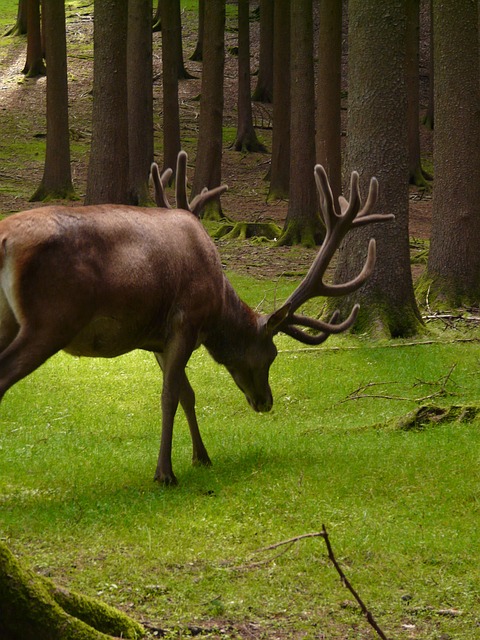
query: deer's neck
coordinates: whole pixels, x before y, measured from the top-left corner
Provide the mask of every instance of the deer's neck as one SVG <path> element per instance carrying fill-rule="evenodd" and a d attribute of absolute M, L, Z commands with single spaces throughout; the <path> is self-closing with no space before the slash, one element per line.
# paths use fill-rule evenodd
<path fill-rule="evenodd" d="M 242 301 L 226 278 L 225 278 L 223 303 L 221 313 L 215 323 L 213 323 L 204 342 L 205 346 L 215 360 L 221 364 L 227 364 L 237 359 L 238 355 L 242 353 L 258 330 L 258 314 Z"/>

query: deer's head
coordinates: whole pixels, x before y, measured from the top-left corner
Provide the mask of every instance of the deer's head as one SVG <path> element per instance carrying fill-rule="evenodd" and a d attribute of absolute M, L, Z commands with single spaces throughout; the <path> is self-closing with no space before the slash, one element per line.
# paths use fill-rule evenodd
<path fill-rule="evenodd" d="M 352 326 L 358 314 L 359 305 L 354 305 L 350 314 L 345 320 L 339 322 L 339 313 L 335 312 L 328 322 L 296 313 L 307 300 L 320 296 L 341 296 L 357 290 L 370 276 L 374 268 L 376 256 L 374 239 L 370 239 L 366 261 L 360 273 L 350 281 L 342 284 L 328 284 L 324 282 L 324 276 L 334 254 L 347 232 L 357 226 L 393 219 L 393 215 L 374 214 L 370 213 L 377 199 L 378 184 L 375 178 L 371 180 L 367 199 L 363 207 L 360 197 L 357 172 L 352 172 L 349 202 L 342 196 L 339 200 L 339 211 L 336 210 L 328 179 L 322 166 L 316 165 L 315 176 L 320 203 L 320 210 L 326 227 L 326 235 L 323 243 L 305 278 L 279 309 L 268 315 L 255 314 L 245 304 L 243 313 L 236 307 L 229 323 L 228 337 L 221 341 L 219 351 L 212 350 L 212 355 L 226 367 L 254 410 L 259 411 L 269 411 L 273 403 L 269 382 L 269 370 L 277 354 L 274 338 L 280 331 L 305 344 L 317 345 L 325 341 L 330 335 L 343 332 Z M 233 306 L 229 303 L 230 312 Z"/>

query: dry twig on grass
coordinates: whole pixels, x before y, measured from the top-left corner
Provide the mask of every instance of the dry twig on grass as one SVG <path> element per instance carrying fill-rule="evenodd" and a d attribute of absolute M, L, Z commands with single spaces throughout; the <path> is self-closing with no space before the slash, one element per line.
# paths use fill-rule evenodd
<path fill-rule="evenodd" d="M 344 573 L 334 554 L 325 525 L 322 525 L 322 531 L 304 534 L 279 542 L 257 550 L 253 553 L 261 553 L 277 549 L 281 547 L 286 547 L 282 552 L 266 560 L 235 567 L 231 569 L 238 570 L 254 568 L 268 563 L 273 561 L 288 551 L 296 542 L 309 538 L 320 537 L 324 539 L 327 549 L 327 553 L 330 560 L 340 577 L 342 584 L 348 589 L 355 599 L 368 622 L 377 633 L 382 640 L 388 640 L 387 637 L 375 620 L 372 614 L 367 607 Z"/>
<path fill-rule="evenodd" d="M 372 399 L 376 399 L 406 401 L 417 403 L 423 403 L 439 397 L 454 395 L 454 393 L 446 389 L 446 388 L 458 363 L 454 363 L 446 374 L 442 376 L 437 380 L 432 382 L 417 380 L 412 387 L 424 386 L 437 387 L 437 389 L 431 393 L 420 397 L 413 397 L 376 393 L 365 393 L 366 390 L 375 387 L 400 385 L 402 383 L 396 382 L 370 382 L 360 387 L 353 391 L 345 398 L 337 404 L 341 404 L 351 400 L 356 400 L 368 398 Z"/>

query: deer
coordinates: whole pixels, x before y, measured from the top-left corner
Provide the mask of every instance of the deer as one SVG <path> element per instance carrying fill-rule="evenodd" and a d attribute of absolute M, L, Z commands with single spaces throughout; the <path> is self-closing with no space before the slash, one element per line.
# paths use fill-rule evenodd
<path fill-rule="evenodd" d="M 254 411 L 269 412 L 273 404 L 268 372 L 278 353 L 273 338 L 281 332 L 304 344 L 319 345 L 331 335 L 347 331 L 354 323 L 360 306 L 355 305 L 347 318 L 339 322 L 338 311 L 327 321 L 297 313 L 306 301 L 319 296 L 341 296 L 357 290 L 371 276 L 376 260 L 375 238 L 369 241 L 366 260 L 360 273 L 349 282 L 336 284 L 323 282 L 327 269 L 346 232 L 359 226 L 393 219 L 393 215 L 371 213 L 379 192 L 377 180 L 372 177 L 364 206 L 360 197 L 358 172 L 351 173 L 349 201 L 340 196 L 337 210 L 325 170 L 319 164 L 313 169 L 326 236 L 305 278 L 279 308 L 267 314 L 256 312 L 241 300 L 225 275 L 217 248 L 199 219 L 202 206 L 225 191 L 227 186 L 206 189 L 189 203 L 186 193 L 186 153 L 180 152 L 177 163 L 176 207 L 170 205 L 165 190 L 172 172 L 160 173 L 155 162 L 151 171 L 157 207 L 143 207 L 114 204 L 67 206 L 56 204 L 11 214 L 0 222 L 0 400 L 13 385 L 34 371 L 60 350 L 76 356 L 113 358 L 137 349 L 153 353 L 163 373 L 160 447 L 154 479 L 165 486 L 178 483 L 172 467 L 172 436 L 175 415 L 180 404 L 185 414 L 193 444 L 192 464 L 208 465 L 212 464 L 201 436 L 195 410 L 195 394 L 184 370 L 194 350 L 203 345 L 216 362 L 224 365 Z"/>

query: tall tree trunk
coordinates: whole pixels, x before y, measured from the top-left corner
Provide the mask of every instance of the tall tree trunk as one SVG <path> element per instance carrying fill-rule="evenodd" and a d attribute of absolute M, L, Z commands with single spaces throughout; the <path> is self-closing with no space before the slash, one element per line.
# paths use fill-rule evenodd
<path fill-rule="evenodd" d="M 364 262 L 369 238 L 373 235 L 377 237 L 377 261 L 373 275 L 360 290 L 337 301 L 336 306 L 348 314 L 354 302 L 360 302 L 361 308 L 356 330 L 371 332 L 379 336 L 404 337 L 414 334 L 419 330 L 421 322 L 415 300 L 410 265 L 408 221 L 408 166 L 407 99 L 405 73 L 405 54 L 406 16 L 404 0 L 390 0 L 384 2 L 380 12 L 377 0 L 349 0 L 349 83 L 347 156 L 349 170 L 359 170 L 363 193 L 367 192 L 367 182 L 373 175 L 378 178 L 380 188 L 376 209 L 376 213 L 393 213 L 396 217 L 394 222 L 373 227 L 357 229 L 355 233 L 346 237 L 339 254 L 335 277 L 336 282 L 345 282 L 358 274 Z"/>
<path fill-rule="evenodd" d="M 420 0 L 406 0 L 407 14 L 407 29 L 406 40 L 407 58 L 406 62 L 407 66 L 408 124 L 409 156 L 409 178 L 411 183 L 419 187 L 428 187 L 426 179 L 431 177 L 423 171 L 421 163 L 421 156 L 419 122 L 419 42 L 420 20 Z"/>
<path fill-rule="evenodd" d="M 178 78 L 176 42 L 176 25 L 174 16 L 176 0 L 161 0 L 162 40 L 162 66 L 163 88 L 163 168 L 170 168 L 175 172 L 177 156 L 181 148 L 180 135 L 180 119 L 178 97 Z"/>
<path fill-rule="evenodd" d="M 172 18 L 176 36 L 176 41 L 177 71 L 179 80 L 191 79 L 193 77 L 187 70 L 184 63 L 182 31 L 181 10 L 180 0 L 175 0 L 170 3 L 172 7 Z"/>
<path fill-rule="evenodd" d="M 66 49 L 65 8 L 63 0 L 50 0 L 44 3 L 43 10 L 47 66 L 47 79 L 46 96 L 47 122 L 46 155 L 43 178 L 39 187 L 31 199 L 36 200 L 43 200 L 47 198 L 68 198 L 73 196 L 73 188 L 71 175 L 68 106 L 67 62 Z"/>
<path fill-rule="evenodd" d="M 249 0 L 238 0 L 238 116 L 237 135 L 234 144 L 235 151 L 261 152 L 265 152 L 266 148 L 258 139 L 253 124 L 253 120 L 251 100 L 250 49 L 249 16 Z"/>
<path fill-rule="evenodd" d="M 16 21 L 14 26 L 5 33 L 5 36 L 12 36 L 23 35 L 27 33 L 27 0 L 19 0 L 18 4 L 17 17 Z"/>
<path fill-rule="evenodd" d="M 313 7 L 312 0 L 299 0 L 291 4 L 291 118 L 290 175 L 289 204 L 286 220 L 279 244 L 294 244 L 298 243 L 308 246 L 314 246 L 323 237 L 323 230 L 318 213 L 319 208 L 314 178 L 315 154 L 315 109 L 313 51 Z"/>
<path fill-rule="evenodd" d="M 199 0 L 198 13 L 198 30 L 196 47 L 194 51 L 190 57 L 191 60 L 199 62 L 203 60 L 203 51 L 204 29 L 204 24 L 205 4 L 206 0 Z"/>
<path fill-rule="evenodd" d="M 260 0 L 260 41 L 259 64 L 258 74 L 256 87 L 253 93 L 252 100 L 260 102 L 271 103 L 273 99 L 273 30 L 274 0 Z"/>
<path fill-rule="evenodd" d="M 341 193 L 341 67 L 342 45 L 342 3 L 337 0 L 320 0 L 319 17 L 318 73 L 317 88 L 317 119 L 316 142 L 316 156 L 317 162 L 323 165 L 327 173 L 335 201 Z"/>
<path fill-rule="evenodd" d="M 268 202 L 288 197 L 290 173 L 290 72 L 290 0 L 275 0 L 274 13 L 274 55 L 273 96 L 273 122 L 271 167 L 268 178 L 270 182 L 268 197 Z"/>
<path fill-rule="evenodd" d="M 433 0 L 426 0 L 429 6 L 430 20 L 429 28 L 430 30 L 429 55 L 429 89 L 427 110 L 423 122 L 424 125 L 432 131 L 434 128 L 434 53 L 434 37 L 433 14 Z"/>
<path fill-rule="evenodd" d="M 92 126 L 92 139 L 87 181 L 86 204 L 112 203 L 131 203 L 131 196 L 129 184 L 128 107 L 127 74 L 127 46 L 128 0 L 96 0 L 94 10 L 94 72 Z"/>
<path fill-rule="evenodd" d="M 129 0 L 128 34 L 127 41 L 127 79 L 128 101 L 128 133 L 129 165 L 131 201 L 136 204 L 147 204 L 150 200 L 148 179 L 150 166 L 154 159 L 153 136 L 152 48 L 152 33 L 151 28 L 152 0 Z"/>
<path fill-rule="evenodd" d="M 211 188 L 221 185 L 221 178 L 224 88 L 224 57 L 225 0 L 209 0 L 206 4 L 205 9 L 203 71 L 202 78 L 199 125 L 195 173 L 192 190 L 192 196 L 197 195 L 204 187 Z M 204 217 L 222 217 L 220 199 L 217 198 L 208 204 L 203 213 Z"/>
<path fill-rule="evenodd" d="M 478 13 L 478 0 L 466 0 L 452 5 L 434 0 L 435 64 L 435 138 L 434 155 L 435 177 L 434 185 L 431 244 L 428 266 L 428 275 L 433 281 L 433 289 L 449 304 L 456 306 L 478 304 L 480 299 L 480 103 L 479 76 Z"/>
<path fill-rule="evenodd" d="M 27 77 L 31 78 L 41 75 L 45 75 L 46 70 L 43 60 L 43 52 L 41 34 L 40 9 L 40 4 L 39 0 L 27 0 L 27 49 L 26 62 L 22 72 Z"/>

